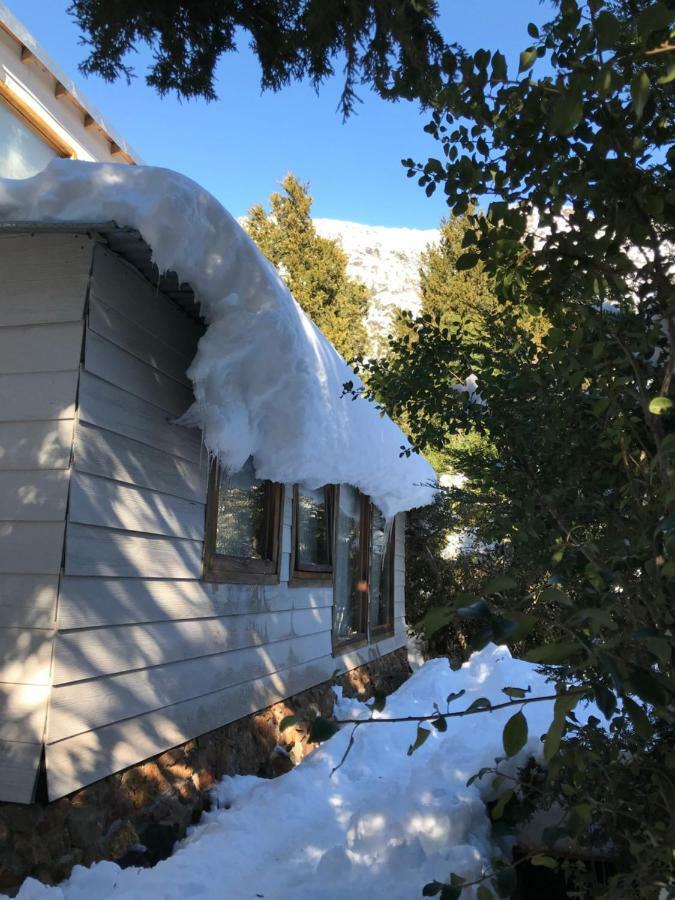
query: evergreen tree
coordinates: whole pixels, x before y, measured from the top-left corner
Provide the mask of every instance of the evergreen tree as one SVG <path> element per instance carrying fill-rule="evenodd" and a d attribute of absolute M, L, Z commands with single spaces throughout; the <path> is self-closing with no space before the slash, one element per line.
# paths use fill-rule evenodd
<path fill-rule="evenodd" d="M 260 203 L 251 208 L 246 225 L 247 231 L 261 250 L 277 267 L 296 300 L 342 355 L 348 360 L 359 354 L 367 354 L 369 341 L 364 319 L 368 310 L 368 292 L 365 286 L 347 275 L 347 256 L 336 242 L 318 235 L 310 216 L 312 201 L 307 188 L 293 174 L 287 174 L 282 183 L 283 193 L 273 193 L 270 197 L 270 211 L 266 212 Z"/>

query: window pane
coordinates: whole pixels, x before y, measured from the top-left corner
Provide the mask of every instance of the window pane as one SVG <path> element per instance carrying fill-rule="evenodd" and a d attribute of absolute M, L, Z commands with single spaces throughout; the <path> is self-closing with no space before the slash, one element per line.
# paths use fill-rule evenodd
<path fill-rule="evenodd" d="M 58 156 L 55 150 L 43 142 L 31 128 L 0 99 L 0 177 L 15 178 L 25 178 L 33 175 L 45 168 L 50 160 Z"/>
<path fill-rule="evenodd" d="M 392 555 L 394 551 L 393 538 L 393 528 L 391 523 L 387 524 L 385 518 L 377 508 L 373 505 L 371 519 L 371 560 L 370 583 L 370 621 L 371 629 L 391 625 L 393 621 Z"/>
<path fill-rule="evenodd" d="M 330 500 L 333 491 L 328 487 L 312 490 L 300 485 L 297 494 L 297 503 L 296 556 L 296 568 L 302 570 L 316 567 L 329 568 L 331 563 L 332 506 Z"/>
<path fill-rule="evenodd" d="M 220 476 L 215 552 L 219 555 L 248 559 L 264 559 L 268 557 L 267 527 L 268 493 L 265 482 L 257 479 L 254 474 L 252 461 L 250 459 L 239 473 L 227 476 L 222 472 Z"/>
<path fill-rule="evenodd" d="M 335 636 L 338 641 L 356 636 L 363 632 L 361 609 L 363 594 L 359 588 L 363 588 L 361 566 L 361 532 L 360 528 L 361 510 L 360 495 L 356 490 L 343 484 L 339 491 L 339 498 L 335 560 Z"/>

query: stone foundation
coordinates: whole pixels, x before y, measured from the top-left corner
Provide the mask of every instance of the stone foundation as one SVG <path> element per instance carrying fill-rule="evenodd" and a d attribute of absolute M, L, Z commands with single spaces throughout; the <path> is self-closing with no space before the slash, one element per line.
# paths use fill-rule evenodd
<path fill-rule="evenodd" d="M 28 875 L 50 885 L 66 878 L 75 864 L 88 866 L 101 859 L 114 860 L 123 865 L 150 866 L 169 855 L 176 840 L 181 839 L 189 825 L 197 822 L 209 803 L 209 789 L 224 775 L 249 774 L 272 778 L 289 770 L 315 747 L 307 744 L 303 729 L 290 728 L 280 733 L 277 726 L 286 715 L 331 717 L 334 699 L 331 684 L 327 682 L 250 716 L 217 729 L 151 759 L 110 776 L 51 804 L 25 806 L 0 802 L 0 892 L 14 894 Z M 391 693 L 409 676 L 406 650 L 402 649 L 334 679 L 347 696 L 368 699 L 376 687 Z"/>

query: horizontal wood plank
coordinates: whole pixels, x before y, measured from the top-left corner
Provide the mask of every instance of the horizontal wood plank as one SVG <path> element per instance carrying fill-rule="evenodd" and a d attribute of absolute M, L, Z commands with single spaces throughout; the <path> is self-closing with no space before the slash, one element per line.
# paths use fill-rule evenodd
<path fill-rule="evenodd" d="M 86 370 L 104 380 L 164 410 L 172 417 L 177 417 L 183 414 L 191 405 L 193 398 L 191 389 L 178 382 L 88 329 L 86 336 L 84 363 Z"/>
<path fill-rule="evenodd" d="M 95 251 L 91 287 L 92 295 L 123 315 L 132 322 L 153 334 L 185 359 L 189 363 L 195 355 L 197 343 L 202 333 L 199 323 L 191 318 L 167 297 L 150 284 L 138 271 L 108 249 L 98 246 Z"/>
<path fill-rule="evenodd" d="M 77 369 L 80 361 L 83 331 L 83 321 L 74 322 L 0 328 L 0 374 L 40 372 L 57 372 Z M 0 286 L 0 305 L 2 295 Z"/>
<path fill-rule="evenodd" d="M 202 543 L 190 540 L 133 534 L 69 522 L 66 537 L 65 573 L 75 575 L 90 575 L 135 578 L 200 578 L 202 569 Z"/>
<path fill-rule="evenodd" d="M 74 418 L 78 375 L 77 370 L 68 372 L 40 372 L 0 375 L 0 421 L 28 421 L 62 419 L 70 419 Z"/>
<path fill-rule="evenodd" d="M 0 467 L 4 470 L 15 469 L 67 469 L 70 464 L 74 426 L 73 420 L 54 420 L 37 422 L 0 422 Z"/>
<path fill-rule="evenodd" d="M 82 423 L 78 427 L 75 438 L 74 465 L 78 471 L 98 475 L 201 503 L 206 503 L 208 476 L 208 455 L 204 452 L 201 464 L 196 464 L 118 434 Z"/>
<path fill-rule="evenodd" d="M 140 327 L 110 307 L 93 297 L 89 307 L 89 329 L 145 363 L 186 386 L 191 390 L 191 383 L 186 374 L 187 363 L 184 357 L 146 330 Z"/>
<path fill-rule="evenodd" d="M 70 470 L 0 470 L 0 520 L 47 521 L 52 521 L 65 518 L 65 514 Z"/>
<path fill-rule="evenodd" d="M 92 239 L 85 235 L 43 233 L 31 235 L 0 236 L 0 269 L 2 276 L 0 287 L 0 327 L 78 321 L 83 317 L 92 253 Z"/>
<path fill-rule="evenodd" d="M 46 575 L 58 573 L 61 565 L 65 522 L 0 522 L 0 573 L 15 574 L 41 574 Z"/>
<path fill-rule="evenodd" d="M 37 775 L 42 749 L 42 745 L 29 743 L 4 741 L 0 741 L 0 796 L 4 801 L 18 803 L 32 803 Z"/>
<path fill-rule="evenodd" d="M 262 647 L 270 643 L 330 630 L 331 620 L 329 609 L 306 609 L 285 612 L 230 616 L 220 618 L 121 626 L 59 633 L 55 650 L 54 684 L 60 684 L 216 654 L 251 647 Z"/>
<path fill-rule="evenodd" d="M 330 635 L 325 632 L 257 647 L 251 647 L 224 653 L 66 685 L 53 687 L 50 701 L 49 742 L 56 741 L 124 719 L 128 719 L 185 700 L 202 696 L 241 682 L 249 682 L 323 655 L 330 646 Z"/>
<path fill-rule="evenodd" d="M 45 629 L 2 628 L 0 632 L 0 683 L 19 685 L 49 685 L 50 673 L 54 629 Z"/>
<path fill-rule="evenodd" d="M 98 578 L 65 576 L 61 582 L 59 608 L 59 628 L 68 629 L 162 621 L 238 615 L 247 613 L 278 612 L 293 609 L 320 609 L 333 606 L 332 588 L 288 588 L 282 585 L 271 586 L 238 584 L 232 585 L 190 580 Z"/>
<path fill-rule="evenodd" d="M 207 455 L 201 440 L 201 433 L 196 429 L 189 429 L 172 423 L 172 416 L 156 406 L 130 394 L 126 391 L 88 373 L 84 370 L 81 374 L 79 396 L 80 420 L 141 442 L 168 453 L 199 464 Z"/>
<path fill-rule="evenodd" d="M 49 685 L 21 685 L 0 683 L 0 741 L 19 741 L 31 743 L 40 743 L 44 737 L 48 698 L 50 689 Z"/>
<path fill-rule="evenodd" d="M 71 480 L 69 520 L 75 523 L 87 524 L 149 534 L 186 538 L 203 542 L 204 534 L 205 508 L 203 504 L 148 490 L 131 486 L 96 476 L 75 472 Z"/>
<path fill-rule="evenodd" d="M 56 606 L 59 575 L 7 574 L 0 574 L 0 626 L 23 626 L 31 628 L 49 628 L 54 626 L 56 621 Z"/>

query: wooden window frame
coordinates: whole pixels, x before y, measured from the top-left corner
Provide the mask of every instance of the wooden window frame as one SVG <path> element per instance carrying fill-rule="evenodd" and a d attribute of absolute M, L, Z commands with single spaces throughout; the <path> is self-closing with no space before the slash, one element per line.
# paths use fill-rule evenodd
<path fill-rule="evenodd" d="M 333 585 L 334 577 L 335 540 L 337 517 L 338 485 L 325 485 L 323 489 L 331 492 L 330 501 L 332 505 L 330 544 L 331 563 L 327 565 L 304 564 L 300 569 L 297 558 L 298 518 L 300 486 L 296 483 L 293 487 L 293 500 L 291 538 L 291 550 L 289 586 L 293 587 L 304 586 L 329 587 Z"/>
<path fill-rule="evenodd" d="M 359 564 L 360 584 L 366 585 L 365 589 L 357 590 L 359 609 L 359 629 L 358 634 L 341 639 L 337 638 L 335 621 L 337 607 L 335 594 L 336 582 L 334 578 L 333 597 L 332 642 L 333 655 L 339 654 L 368 645 L 369 641 L 369 550 L 370 542 L 369 515 L 370 498 L 356 489 L 358 494 L 360 506 Z M 337 528 L 339 517 L 339 503 L 341 486 L 339 484 L 336 488 L 335 503 L 335 518 L 334 541 L 337 542 Z M 368 527 L 364 528 L 364 522 Z"/>
<path fill-rule="evenodd" d="M 214 459 L 209 475 L 206 510 L 203 575 L 203 580 L 211 582 L 239 584 L 278 584 L 280 580 L 280 543 L 282 516 L 284 501 L 284 485 L 265 480 L 266 500 L 272 510 L 266 521 L 267 532 L 266 539 L 271 552 L 267 559 L 240 558 L 219 554 L 215 552 L 217 534 L 220 467 Z"/>
<path fill-rule="evenodd" d="M 57 135 L 51 127 L 45 122 L 0 79 L 0 102 L 7 106 L 13 114 L 47 146 L 55 152 L 61 158 L 77 159 L 75 150 Z"/>

